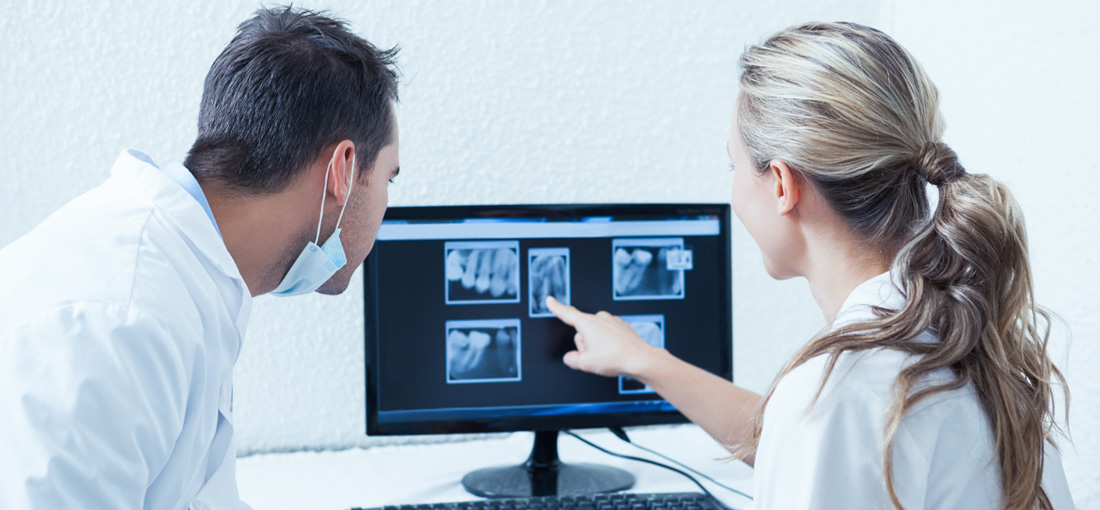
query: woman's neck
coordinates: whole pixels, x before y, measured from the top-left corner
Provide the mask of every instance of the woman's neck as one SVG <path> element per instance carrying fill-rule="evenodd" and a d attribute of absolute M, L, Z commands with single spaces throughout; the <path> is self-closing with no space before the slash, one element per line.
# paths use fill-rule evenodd
<path fill-rule="evenodd" d="M 892 258 L 885 255 L 848 235 L 838 235 L 834 234 L 825 239 L 807 245 L 818 247 L 810 250 L 808 268 L 805 274 L 812 293 L 828 324 L 832 325 L 842 305 L 856 287 L 870 279 L 889 270 Z"/>

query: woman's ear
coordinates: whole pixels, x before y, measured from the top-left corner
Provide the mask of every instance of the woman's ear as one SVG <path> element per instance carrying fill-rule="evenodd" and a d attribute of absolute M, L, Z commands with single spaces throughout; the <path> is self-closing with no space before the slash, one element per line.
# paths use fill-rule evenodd
<path fill-rule="evenodd" d="M 794 211 L 800 197 L 802 181 L 798 178 L 798 174 L 791 169 L 788 164 L 780 160 L 772 160 L 769 164 L 768 172 L 774 177 L 772 184 L 775 197 L 777 201 L 778 213 L 782 216 Z"/>

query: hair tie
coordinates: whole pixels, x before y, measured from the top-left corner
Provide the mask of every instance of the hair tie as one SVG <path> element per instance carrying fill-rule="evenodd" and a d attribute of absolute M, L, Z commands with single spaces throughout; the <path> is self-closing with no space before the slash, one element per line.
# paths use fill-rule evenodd
<path fill-rule="evenodd" d="M 942 142 L 927 142 L 917 151 L 912 160 L 913 165 L 918 174 L 928 182 L 938 187 L 955 181 L 966 175 L 966 171 L 959 162 L 956 154 L 952 149 Z"/>

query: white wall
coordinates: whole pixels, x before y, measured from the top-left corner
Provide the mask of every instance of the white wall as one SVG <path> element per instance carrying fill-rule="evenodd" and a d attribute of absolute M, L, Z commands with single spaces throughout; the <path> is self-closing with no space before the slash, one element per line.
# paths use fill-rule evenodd
<path fill-rule="evenodd" d="M 948 124 L 946 139 L 955 148 L 970 172 L 987 172 L 1011 186 L 1027 217 L 1037 301 L 1062 317 L 1072 336 L 1068 338 L 1064 327 L 1051 341 L 1056 361 L 1067 375 L 1071 392 L 1070 430 L 1074 444 L 1067 447 L 1066 468 L 1078 508 L 1100 508 L 1100 381 L 1093 372 L 1100 361 L 1100 299 L 1094 289 L 1100 281 L 1100 207 L 1094 192 L 1100 185 L 1100 98 L 1096 91 L 1100 75 L 1100 36 L 1093 22 L 1100 16 L 1100 3 L 1090 1 L 1034 3 L 1030 2 L 957 2 L 949 0 L 926 0 L 919 3 L 898 1 L 894 8 L 892 33 L 915 53 L 941 91 Z"/>
<path fill-rule="evenodd" d="M 942 90 L 951 141 L 972 171 L 987 171 L 1012 185 L 1028 214 L 1040 300 L 1061 314 L 1075 335 L 1072 363 L 1065 366 L 1074 392 L 1071 421 L 1078 455 L 1066 460 L 1073 490 L 1081 508 L 1100 508 L 1100 470 L 1088 463 L 1100 455 L 1099 383 L 1085 376 L 1100 357 L 1095 341 L 1100 325 L 1088 312 L 1100 307 L 1088 285 L 1096 283 L 1097 207 L 1085 193 L 1097 180 L 1097 114 L 1095 49 L 1100 41 L 1084 23 L 1098 14 L 1095 4 L 1061 5 L 1046 8 L 960 7 L 944 0 L 919 5 L 878 0 L 799 1 L 745 4 L 740 2 L 428 1 L 304 2 L 307 7 L 328 8 L 350 21 L 355 31 L 381 46 L 402 45 L 401 176 L 391 190 L 391 205 L 529 202 L 726 201 L 729 184 L 724 148 L 735 89 L 737 55 L 747 45 L 782 27 L 810 19 L 844 19 L 876 25 L 896 35 L 923 62 Z M 145 150 L 159 161 L 181 159 L 192 141 L 202 81 L 209 64 L 256 5 L 251 2 L 105 2 L 97 5 L 49 0 L 0 6 L 1 111 L 0 138 L 0 247 L 12 241 L 68 200 L 105 178 L 112 161 L 126 146 Z M 330 449 L 378 443 L 364 436 L 362 283 L 354 278 L 343 297 L 259 298 L 236 374 L 236 419 L 241 453 L 304 449 Z M 762 391 L 790 353 L 824 323 L 803 281 L 771 282 L 752 239 L 739 226 L 735 231 L 735 370 L 738 383 Z"/>

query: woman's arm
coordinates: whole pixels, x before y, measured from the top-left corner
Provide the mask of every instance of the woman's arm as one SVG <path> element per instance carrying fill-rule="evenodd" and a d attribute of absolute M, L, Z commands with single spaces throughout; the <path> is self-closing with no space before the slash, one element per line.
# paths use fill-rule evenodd
<path fill-rule="evenodd" d="M 653 389 L 692 421 L 723 445 L 732 446 L 750 436 L 754 411 L 761 397 L 722 378 L 677 358 L 664 349 L 652 347 L 641 339 L 630 325 L 618 317 L 605 312 L 590 314 L 582 312 L 571 306 L 562 304 L 551 297 L 547 299 L 547 307 L 564 322 L 576 328 L 575 344 L 577 349 L 566 354 L 563 360 L 571 368 L 606 376 L 626 375 L 637 379 Z M 752 465 L 754 461 L 754 454 L 741 459 Z"/>

